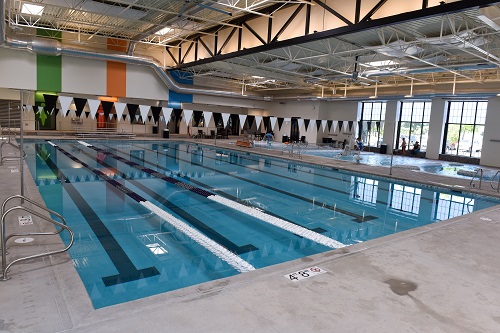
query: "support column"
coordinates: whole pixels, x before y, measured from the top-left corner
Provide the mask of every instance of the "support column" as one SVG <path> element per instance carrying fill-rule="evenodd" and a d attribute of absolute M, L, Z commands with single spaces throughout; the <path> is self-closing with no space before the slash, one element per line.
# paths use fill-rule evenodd
<path fill-rule="evenodd" d="M 429 129 L 426 152 L 426 158 L 431 159 L 439 159 L 439 154 L 441 153 L 442 149 L 444 130 L 446 118 L 447 101 L 443 99 L 439 98 L 434 98 L 432 101 L 430 118 Z"/>
<path fill-rule="evenodd" d="M 500 151 L 500 134 L 498 129 L 500 128 L 500 113 L 497 111 L 500 110 L 500 97 L 492 97 L 488 99 L 487 113 L 486 116 L 481 155 L 480 164 L 487 166 L 500 167 L 500 154 L 497 153 Z"/>
<path fill-rule="evenodd" d="M 383 138 L 383 143 L 387 144 L 387 154 L 391 154 L 394 147 L 395 138 L 396 132 L 396 128 L 398 105 L 398 101 L 388 101 L 386 104 L 386 109 L 384 129 Z"/>

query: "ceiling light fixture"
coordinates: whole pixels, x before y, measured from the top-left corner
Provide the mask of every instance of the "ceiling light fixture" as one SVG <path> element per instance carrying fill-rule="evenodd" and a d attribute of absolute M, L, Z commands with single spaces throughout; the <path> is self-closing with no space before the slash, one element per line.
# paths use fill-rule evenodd
<path fill-rule="evenodd" d="M 370 99 L 374 99 L 378 97 L 378 81 L 377 79 L 375 86 L 375 91 L 374 95 L 369 97 Z"/>
<path fill-rule="evenodd" d="M 456 74 L 454 74 L 454 79 L 453 84 L 452 95 L 455 95 L 456 81 Z"/>
<path fill-rule="evenodd" d="M 162 29 L 157 32 L 158 35 L 162 35 L 162 36 L 167 34 L 168 33 L 173 30 L 173 29 L 169 27 L 166 27 Z"/>
<path fill-rule="evenodd" d="M 41 16 L 44 9 L 44 6 L 32 4 L 24 3 L 22 5 L 21 12 L 24 14 L 39 16 Z"/>
<path fill-rule="evenodd" d="M 344 92 L 344 96 L 339 97 L 341 98 L 347 98 L 347 83 L 345 83 Z"/>
<path fill-rule="evenodd" d="M 410 94 L 408 95 L 403 96 L 406 98 L 410 98 L 414 97 L 413 94 L 413 83 L 414 81 L 412 77 L 411 82 Z"/>

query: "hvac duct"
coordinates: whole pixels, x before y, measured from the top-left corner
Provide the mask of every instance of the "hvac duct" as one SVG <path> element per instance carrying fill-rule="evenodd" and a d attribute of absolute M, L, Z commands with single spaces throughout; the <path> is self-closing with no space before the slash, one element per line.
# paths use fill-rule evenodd
<path fill-rule="evenodd" d="M 5 23 L 5 0 L 0 0 L 0 15 L 2 15 L 0 22 L 0 46 L 14 49 L 27 50 L 34 53 L 39 54 L 57 56 L 61 55 L 107 61 L 115 61 L 130 64 L 148 66 L 154 69 L 157 74 L 169 89 L 179 93 L 209 95 L 223 97 L 269 101 L 270 97 L 265 97 L 254 95 L 249 95 L 243 96 L 238 92 L 214 90 L 209 88 L 181 84 L 175 81 L 172 76 L 165 71 L 162 67 L 151 59 L 123 54 L 123 55 L 111 53 L 98 53 L 93 51 L 73 48 L 63 47 L 59 41 L 52 39 L 37 37 L 27 40 L 15 40 L 6 38 Z"/>

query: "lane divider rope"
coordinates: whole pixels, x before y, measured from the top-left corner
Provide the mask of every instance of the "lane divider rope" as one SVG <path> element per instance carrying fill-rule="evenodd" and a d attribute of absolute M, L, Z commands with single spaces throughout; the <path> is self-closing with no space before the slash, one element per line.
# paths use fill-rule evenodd
<path fill-rule="evenodd" d="M 156 215 L 161 218 L 194 241 L 214 254 L 215 256 L 224 261 L 240 272 L 246 272 L 256 270 L 252 265 L 227 249 L 187 224 L 183 221 L 175 217 L 124 186 L 115 180 L 107 176 L 99 170 L 93 168 L 73 155 L 69 153 L 52 142 L 48 141 L 52 146 L 71 159 L 87 168 L 112 185 L 116 188 L 124 193 Z M 85 144 L 80 141 L 80 143 Z"/>
<path fill-rule="evenodd" d="M 346 245 L 331 238 L 301 226 L 263 212 L 254 207 L 244 205 L 208 191 L 180 181 L 174 178 L 167 176 L 152 169 L 143 166 L 112 153 L 106 151 L 83 141 L 78 142 L 87 147 L 110 156 L 121 162 L 168 182 L 203 196 L 211 200 L 233 209 L 261 220 L 272 225 L 323 245 L 335 249 L 347 246 Z"/>

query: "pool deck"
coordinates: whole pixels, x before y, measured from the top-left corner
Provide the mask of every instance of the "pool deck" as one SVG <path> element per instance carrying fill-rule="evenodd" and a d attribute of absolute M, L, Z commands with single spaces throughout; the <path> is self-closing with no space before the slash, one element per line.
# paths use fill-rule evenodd
<path fill-rule="evenodd" d="M 64 254 L 29 261 L 12 266 L 9 281 L 0 281 L 0 332 L 239 332 L 444 332 L 500 332 L 500 205 L 485 210 L 363 243 L 195 286 L 97 310 L 93 309 L 91 302 L 68 255 Z M 233 140 L 217 140 L 217 146 L 258 153 L 387 177 L 462 190 L 469 190 L 469 179 L 447 177 L 394 167 L 390 176 L 388 168 L 353 163 L 305 155 L 292 157 L 268 149 L 236 147 Z M 1 179 L 0 200 L 20 192 L 19 162 L 5 162 L 0 168 Z M 14 256 L 60 247 L 62 243 L 57 235 L 29 245 L 10 243 L 10 251 Z M 329 272 L 292 283 L 283 275 L 316 265 Z M 26 196 L 39 202 L 43 202 L 31 175 L 25 175 Z M 39 219 L 35 217 L 33 226 L 15 228 L 18 212 L 7 216 L 9 231 L 29 229 L 40 230 Z M 476 193 L 499 196 L 487 183 L 483 183 L 482 189 L 472 189 Z M 3 156 L 14 152 L 6 145 Z M 213 145 L 215 140 L 202 142 Z"/>

